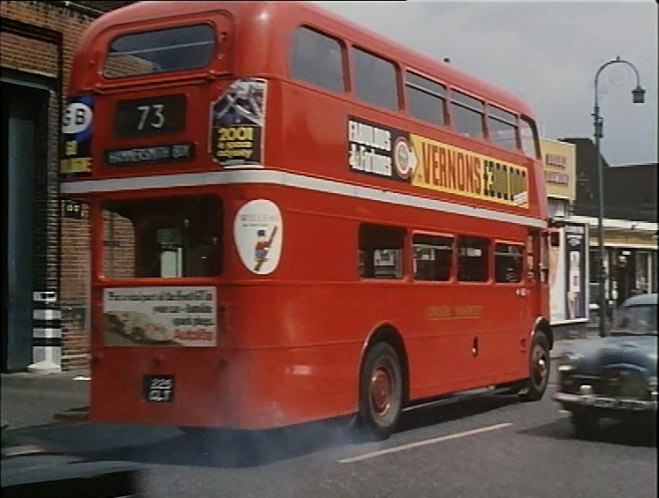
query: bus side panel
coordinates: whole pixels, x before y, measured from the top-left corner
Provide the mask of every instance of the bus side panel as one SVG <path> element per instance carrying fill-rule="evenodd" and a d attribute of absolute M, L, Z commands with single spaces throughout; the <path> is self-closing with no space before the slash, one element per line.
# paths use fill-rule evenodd
<path fill-rule="evenodd" d="M 230 423 L 231 427 L 242 429 L 260 429 L 266 427 L 278 427 L 352 413 L 356 410 L 356 367 L 359 350 L 354 344 L 298 348 L 262 349 L 238 351 L 230 367 L 231 377 L 229 398 L 237 416 Z"/>

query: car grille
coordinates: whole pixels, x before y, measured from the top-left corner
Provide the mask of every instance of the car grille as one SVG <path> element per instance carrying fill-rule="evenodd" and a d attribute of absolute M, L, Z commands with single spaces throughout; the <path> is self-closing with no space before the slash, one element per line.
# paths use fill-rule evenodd
<path fill-rule="evenodd" d="M 638 371 L 622 369 L 612 369 L 604 372 L 600 383 L 599 390 L 603 395 L 627 398 L 630 399 L 644 399 L 647 395 L 647 387 L 646 382 L 642 374 Z"/>

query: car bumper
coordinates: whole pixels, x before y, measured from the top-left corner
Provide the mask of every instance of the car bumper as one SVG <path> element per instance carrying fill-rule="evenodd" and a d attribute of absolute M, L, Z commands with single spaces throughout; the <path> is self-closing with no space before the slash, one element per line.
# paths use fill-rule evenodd
<path fill-rule="evenodd" d="M 565 408 L 576 407 L 590 408 L 619 411 L 646 412 L 657 412 L 657 400 L 644 400 L 620 398 L 608 397 L 589 394 L 572 394 L 558 391 L 552 396 L 552 400 L 562 403 Z"/>

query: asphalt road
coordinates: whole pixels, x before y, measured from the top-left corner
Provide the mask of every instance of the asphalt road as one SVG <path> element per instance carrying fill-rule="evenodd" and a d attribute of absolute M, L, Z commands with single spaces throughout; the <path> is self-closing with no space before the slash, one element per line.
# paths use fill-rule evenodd
<path fill-rule="evenodd" d="M 613 423 L 606 426 L 593 440 L 579 440 L 573 436 L 569 421 L 550 398 L 554 388 L 552 384 L 544 399 L 535 403 L 519 403 L 513 396 L 490 396 L 456 405 L 418 410 L 404 414 L 400 431 L 384 442 L 369 442 L 337 421 L 261 433 L 218 432 L 212 435 L 185 435 L 172 427 L 149 427 L 84 423 L 52 424 L 12 429 L 3 432 L 3 437 L 38 444 L 44 448 L 87 459 L 129 463 L 140 467 L 139 484 L 144 496 L 156 498 L 183 497 L 252 497 L 256 498 L 317 497 L 419 497 L 459 497 L 518 498 L 553 497 L 582 498 L 657 497 L 657 470 L 656 429 L 641 426 L 627 427 Z M 49 398 L 42 390 L 34 398 Z"/>

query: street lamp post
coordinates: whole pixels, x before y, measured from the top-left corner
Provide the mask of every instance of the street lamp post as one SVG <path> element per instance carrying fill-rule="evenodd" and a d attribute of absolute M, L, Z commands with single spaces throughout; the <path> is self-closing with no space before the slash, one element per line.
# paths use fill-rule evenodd
<path fill-rule="evenodd" d="M 603 136 L 603 119 L 599 114 L 598 91 L 598 80 L 601 73 L 608 66 L 619 63 L 624 64 L 632 68 L 636 75 L 637 85 L 632 91 L 633 99 L 633 103 L 644 103 L 644 95 L 645 91 L 640 85 L 640 79 L 638 71 L 634 65 L 628 61 L 624 60 L 617 56 L 615 59 L 605 63 L 597 70 L 595 78 L 594 103 L 594 133 L 597 161 L 598 195 L 598 237 L 599 259 L 598 277 L 599 299 L 599 335 L 603 338 L 606 334 L 605 322 L 607 314 L 606 312 L 607 304 L 605 293 L 606 270 L 605 263 L 606 254 L 605 254 L 603 229 L 604 207 L 604 199 L 603 174 L 601 160 L 600 141 Z"/>

